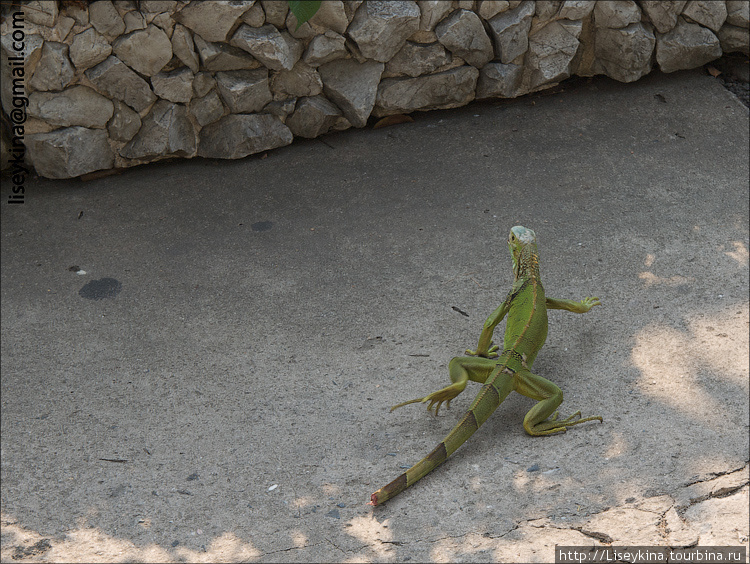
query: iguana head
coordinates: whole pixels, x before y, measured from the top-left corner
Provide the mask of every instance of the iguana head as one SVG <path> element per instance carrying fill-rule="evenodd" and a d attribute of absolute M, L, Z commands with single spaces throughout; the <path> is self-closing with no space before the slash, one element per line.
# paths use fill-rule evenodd
<path fill-rule="evenodd" d="M 535 273 L 538 274 L 538 260 L 536 238 L 535 231 L 521 226 L 515 226 L 511 228 L 508 240 L 508 245 L 512 258 L 514 275 L 517 280 L 522 273 L 530 275 Z"/>

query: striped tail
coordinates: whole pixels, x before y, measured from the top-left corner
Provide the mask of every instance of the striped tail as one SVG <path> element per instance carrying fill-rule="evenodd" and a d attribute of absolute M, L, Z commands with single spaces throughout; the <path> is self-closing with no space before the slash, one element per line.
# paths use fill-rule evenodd
<path fill-rule="evenodd" d="M 514 374 L 511 369 L 501 365 L 494 370 L 478 394 L 469 410 L 462 419 L 436 448 L 432 452 L 394 480 L 371 495 L 370 505 L 377 506 L 392 498 L 421 479 L 441 464 L 467 440 L 489 417 L 512 390 L 513 378 L 497 378 L 501 374 Z M 503 381 L 495 383 L 499 379 Z"/>

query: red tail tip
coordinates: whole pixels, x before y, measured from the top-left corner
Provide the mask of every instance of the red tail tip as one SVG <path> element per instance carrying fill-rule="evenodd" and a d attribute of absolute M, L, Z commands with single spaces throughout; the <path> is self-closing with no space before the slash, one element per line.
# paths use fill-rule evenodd
<path fill-rule="evenodd" d="M 367 504 L 373 506 L 377 506 L 378 504 L 377 496 L 374 492 L 371 496 L 371 501 Z"/>

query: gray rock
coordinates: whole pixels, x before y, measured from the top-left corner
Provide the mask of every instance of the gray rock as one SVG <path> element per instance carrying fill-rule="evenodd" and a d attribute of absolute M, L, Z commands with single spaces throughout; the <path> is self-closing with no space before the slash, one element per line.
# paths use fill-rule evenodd
<path fill-rule="evenodd" d="M 418 4 L 421 14 L 419 29 L 426 31 L 432 31 L 444 17 L 454 9 L 451 2 L 447 2 L 443 0 L 418 0 Z"/>
<path fill-rule="evenodd" d="M 28 112 L 29 116 L 38 118 L 49 124 L 67 127 L 75 125 L 90 128 L 104 128 L 113 114 L 114 108 L 111 101 L 93 90 L 85 86 L 77 85 L 60 92 L 34 92 L 29 95 L 29 101 Z"/>
<path fill-rule="evenodd" d="M 542 85 L 559 82 L 570 76 L 571 70 L 571 64 L 580 44 L 578 38 L 581 33 L 582 25 L 580 21 L 557 20 L 549 23 L 539 30 L 529 38 L 529 47 L 526 59 L 527 72 L 529 77 L 528 88 L 533 90 Z"/>
<path fill-rule="evenodd" d="M 452 60 L 452 56 L 441 44 L 437 42 L 430 44 L 420 44 L 407 41 L 403 48 L 385 65 L 385 73 L 391 75 L 406 75 L 412 77 L 416 77 L 425 74 L 429 74 L 446 65 L 450 64 Z"/>
<path fill-rule="evenodd" d="M 240 115 L 230 114 L 216 122 L 208 125 L 201 130 L 198 155 L 207 158 L 237 159 L 252 154 L 290 144 L 294 138 L 291 132 L 276 116 L 266 114 Z"/>
<path fill-rule="evenodd" d="M 151 83 L 154 91 L 157 96 L 175 103 L 187 103 L 192 99 L 193 93 L 192 83 L 194 76 L 193 72 L 188 68 L 184 67 L 173 71 L 158 73 L 151 77 Z"/>
<path fill-rule="evenodd" d="M 81 6 L 72 4 L 68 4 L 65 9 L 66 14 L 74 19 L 77 25 L 83 26 L 87 26 L 89 23 L 89 15 L 87 6 Z"/>
<path fill-rule="evenodd" d="M 640 7 L 659 33 L 665 33 L 672 29 L 676 24 L 678 15 L 682 12 L 687 0 L 640 0 Z"/>
<path fill-rule="evenodd" d="M 178 2 L 177 0 L 140 0 L 140 10 L 144 12 L 156 13 L 169 12 L 173 12 L 177 6 Z"/>
<path fill-rule="evenodd" d="M 209 72 L 200 72 L 195 77 L 193 81 L 193 88 L 197 97 L 203 97 L 216 85 L 216 81 Z"/>
<path fill-rule="evenodd" d="M 111 55 L 106 60 L 85 72 L 85 74 L 97 90 L 112 98 L 121 100 L 140 113 L 157 100 L 148 83 L 115 56 Z"/>
<path fill-rule="evenodd" d="M 175 20 L 167 13 L 158 13 L 152 20 L 150 23 L 163 30 L 167 36 L 171 40 L 172 35 L 175 24 Z"/>
<path fill-rule="evenodd" d="M 734 52 L 738 52 L 750 54 L 750 32 L 747 27 L 741 27 L 725 24 L 717 34 L 720 41 L 721 47 L 725 53 Z"/>
<path fill-rule="evenodd" d="M 288 6 L 287 1 L 269 0 L 260 0 L 265 13 L 265 21 L 279 28 L 283 27 L 287 18 Z"/>
<path fill-rule="evenodd" d="M 318 72 L 303 61 L 299 61 L 292 70 L 282 70 L 275 74 L 271 81 L 270 85 L 275 99 L 278 100 L 293 97 L 316 96 L 322 92 L 322 81 Z"/>
<path fill-rule="evenodd" d="M 78 71 L 81 72 L 105 60 L 112 53 L 112 48 L 109 42 L 92 27 L 74 37 L 69 49 L 70 58 Z"/>
<path fill-rule="evenodd" d="M 217 42 L 226 41 L 228 34 L 242 14 L 250 8 L 251 4 L 240 0 L 213 0 L 206 2 L 191 2 L 181 10 L 173 15 L 174 20 L 191 29 L 205 40 L 211 42 Z"/>
<path fill-rule="evenodd" d="M 252 57 L 246 52 L 238 48 L 222 43 L 213 43 L 207 42 L 197 35 L 194 38 L 194 42 L 200 56 L 201 61 L 206 70 L 213 71 L 246 70 L 259 68 L 262 64 Z"/>
<path fill-rule="evenodd" d="M 509 2 L 504 0 L 481 0 L 478 5 L 478 15 L 482 18 L 486 20 L 490 19 L 498 14 L 503 12 L 509 9 Z"/>
<path fill-rule="evenodd" d="M 321 3 L 320 8 L 310 21 L 313 26 L 322 30 L 331 30 L 340 34 L 345 32 L 349 23 L 344 8 L 344 3 L 340 0 L 328 0 Z"/>
<path fill-rule="evenodd" d="M 57 2 L 52 2 L 41 0 L 31 0 L 20 5 L 24 15 L 25 20 L 36 24 L 48 27 L 54 27 L 58 14 L 58 9 Z"/>
<path fill-rule="evenodd" d="M 140 12 L 136 11 L 130 11 L 123 16 L 123 20 L 125 24 L 125 29 L 124 33 L 129 33 L 138 30 L 145 29 L 147 26 L 144 16 Z"/>
<path fill-rule="evenodd" d="M 46 41 L 43 45 L 41 52 L 41 56 L 37 64 L 32 77 L 28 84 L 32 89 L 44 91 L 57 90 L 61 90 L 71 83 L 75 76 L 75 70 L 68 57 L 69 46 L 64 44 Z"/>
<path fill-rule="evenodd" d="M 304 52 L 303 59 L 308 65 L 315 67 L 337 59 L 346 57 L 347 53 L 344 36 L 332 31 L 326 31 L 325 34 L 315 36 L 310 42 L 306 51 Z"/>
<path fill-rule="evenodd" d="M 528 34 L 535 8 L 534 0 L 525 0 L 517 8 L 501 13 L 488 21 L 491 33 L 493 37 L 496 52 L 502 63 L 508 64 L 528 50 Z"/>
<path fill-rule="evenodd" d="M 474 99 L 476 86 L 479 72 L 475 67 L 466 65 L 452 70 L 416 78 L 386 78 L 379 85 L 373 114 L 379 117 L 389 115 L 403 113 L 409 113 L 416 110 L 427 110 L 451 108 L 465 105 Z"/>
<path fill-rule="evenodd" d="M 101 129 L 89 129 L 77 126 L 54 130 L 53 132 L 32 134 L 26 137 L 27 158 L 34 167 L 39 175 L 48 178 L 70 178 L 79 176 L 99 170 L 112 168 L 114 164 L 114 156 L 107 139 L 107 133 Z"/>
<path fill-rule="evenodd" d="M 185 27 L 176 23 L 171 39 L 173 53 L 187 66 L 196 74 L 199 69 L 199 61 L 198 56 L 195 51 L 194 44 L 190 31 Z"/>
<path fill-rule="evenodd" d="M 241 17 L 242 21 L 248 25 L 254 27 L 258 27 L 262 26 L 265 22 L 265 14 L 260 3 L 258 1 L 252 5 L 252 7 L 244 13 Z"/>
<path fill-rule="evenodd" d="M 750 24 L 750 3 L 745 0 L 727 0 L 726 4 L 727 14 L 727 18 L 726 23 L 733 26 L 748 28 Z"/>
<path fill-rule="evenodd" d="M 493 97 L 510 98 L 515 97 L 521 84 L 521 80 L 523 75 L 523 69 L 522 65 L 506 64 L 495 62 L 490 62 L 481 69 L 477 84 L 476 97 L 481 99 Z"/>
<path fill-rule="evenodd" d="M 165 100 L 158 100 L 142 121 L 142 126 L 138 132 L 120 151 L 120 155 L 129 159 L 152 160 L 159 157 L 173 156 L 191 157 L 195 155 L 197 144 L 197 135 L 193 126 L 189 119 L 186 106 L 179 104 L 175 104 Z"/>
<path fill-rule="evenodd" d="M 641 23 L 637 21 L 622 29 L 608 28 L 600 28 L 596 29 L 595 53 L 597 61 L 606 75 L 622 82 L 633 82 L 652 71 L 652 59 L 656 40 L 652 31 Z"/>
<path fill-rule="evenodd" d="M 434 29 L 439 42 L 456 56 L 460 57 L 473 66 L 480 68 L 495 57 L 492 42 L 485 32 L 482 22 L 476 13 L 466 10 L 456 10 L 446 18 Z"/>
<path fill-rule="evenodd" d="M 589 16 L 594 9 L 597 2 L 593 0 L 567 0 L 563 2 L 558 15 L 562 18 L 570 20 L 582 20 Z"/>
<path fill-rule="evenodd" d="M 154 25 L 150 25 L 144 30 L 140 30 L 119 38 L 113 43 L 113 52 L 124 63 L 145 76 L 152 76 L 160 71 L 172 58 L 172 44 L 164 31 Z"/>
<path fill-rule="evenodd" d="M 64 41 L 76 23 L 74 19 L 63 15 L 61 15 L 58 19 L 53 31 L 57 34 L 57 39 L 58 37 L 60 41 Z"/>
<path fill-rule="evenodd" d="M 200 98 L 193 99 L 189 106 L 190 113 L 194 116 L 198 124 L 202 126 L 212 123 L 221 118 L 225 113 L 225 109 L 220 97 L 215 89 L 204 96 Z"/>
<path fill-rule="evenodd" d="M 107 128 L 110 138 L 117 141 L 124 142 L 130 141 L 139 130 L 142 122 L 138 113 L 133 110 L 126 104 L 119 100 L 113 100 L 114 110 L 113 115 L 108 124 Z"/>
<path fill-rule="evenodd" d="M 89 20 L 96 31 L 111 40 L 120 35 L 125 31 L 125 24 L 122 18 L 110 0 L 102 0 L 89 3 Z"/>
<path fill-rule="evenodd" d="M 264 112 L 278 117 L 284 124 L 289 114 L 290 114 L 294 111 L 297 99 L 295 97 L 282 100 L 275 100 L 270 103 L 264 108 Z"/>
<path fill-rule="evenodd" d="M 291 70 L 302 55 L 303 45 L 285 32 L 280 33 L 273 25 L 269 24 L 256 28 L 243 24 L 237 29 L 229 44 L 247 51 L 268 68 L 275 70 Z"/>
<path fill-rule="evenodd" d="M 594 10 L 594 15 L 597 29 L 604 27 L 618 29 L 625 28 L 631 24 L 640 22 L 641 18 L 641 13 L 635 1 L 631 0 L 613 0 L 604 2 L 598 2 Z"/>
<path fill-rule="evenodd" d="M 294 112 L 286 119 L 286 124 L 295 136 L 307 138 L 314 138 L 327 132 L 335 127 L 342 115 L 337 107 L 322 96 L 301 98 L 297 103 Z"/>
<path fill-rule="evenodd" d="M 656 60 L 662 72 L 668 73 L 684 69 L 690 69 L 698 67 L 721 56 L 722 51 L 719 39 L 708 29 L 697 24 L 688 23 L 682 18 L 678 18 L 676 25 L 668 34 L 657 34 L 656 49 Z"/>
<path fill-rule="evenodd" d="M 269 88 L 268 69 L 262 68 L 254 70 L 247 70 L 225 71 L 216 73 L 216 79 L 219 92 L 224 101 L 232 113 L 245 113 L 258 112 L 267 104 L 272 101 L 272 95 Z"/>
<path fill-rule="evenodd" d="M 691 20 L 704 26 L 717 33 L 727 19 L 727 10 L 726 3 L 721 1 L 690 0 L 685 7 L 682 14 Z"/>
<path fill-rule="evenodd" d="M 324 91 L 327 97 L 341 109 L 344 115 L 354 127 L 364 127 L 375 103 L 377 87 L 384 69 L 384 64 L 372 62 L 360 63 L 351 59 L 340 59 L 320 66 L 318 70 L 323 82 Z"/>
<path fill-rule="evenodd" d="M 420 11 L 416 3 L 410 0 L 395 2 L 376 0 L 371 0 L 362 4 L 357 10 L 351 23 L 348 28 L 348 35 L 356 44 L 362 55 L 369 59 L 382 62 L 387 62 L 401 49 L 408 37 L 419 29 Z"/>
<path fill-rule="evenodd" d="M 550 19 L 555 19 L 562 4 L 562 0 L 535 0 L 536 5 L 535 8 L 535 20 L 533 23 L 535 27 L 543 27 Z"/>

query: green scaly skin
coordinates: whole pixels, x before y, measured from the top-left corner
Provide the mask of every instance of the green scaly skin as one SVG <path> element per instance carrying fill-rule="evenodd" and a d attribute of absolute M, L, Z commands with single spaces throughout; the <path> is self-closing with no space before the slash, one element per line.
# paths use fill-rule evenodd
<path fill-rule="evenodd" d="M 580 411 L 565 419 L 559 421 L 557 409 L 564 399 L 560 388 L 550 381 L 530 371 L 537 354 L 545 342 L 548 328 L 547 309 L 562 309 L 576 313 L 587 313 L 593 306 L 601 305 L 598 298 L 590 297 L 579 301 L 547 298 L 539 276 L 538 256 L 535 232 L 521 226 L 511 228 L 508 243 L 513 262 L 514 283 L 504 302 L 489 316 L 484 325 L 476 351 L 467 350 L 468 357 L 454 357 L 449 364 L 449 373 L 452 384 L 423 398 L 414 399 L 394 406 L 391 410 L 413 403 L 428 403 L 427 410 L 434 406 L 436 415 L 444 401 L 449 408 L 450 401 L 464 390 L 469 380 L 484 384 L 466 414 L 442 442 L 428 455 L 393 481 L 371 495 L 370 505 L 377 506 L 406 489 L 442 463 L 454 452 L 484 423 L 512 390 L 538 401 L 524 417 L 523 427 L 532 436 L 550 435 L 566 431 L 568 427 L 592 420 L 603 421 L 601 416 L 582 418 Z M 494 329 L 507 314 L 507 321 L 502 352 L 492 341 Z"/>

